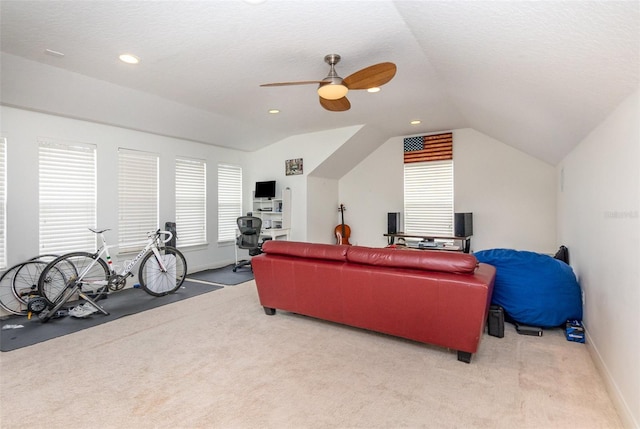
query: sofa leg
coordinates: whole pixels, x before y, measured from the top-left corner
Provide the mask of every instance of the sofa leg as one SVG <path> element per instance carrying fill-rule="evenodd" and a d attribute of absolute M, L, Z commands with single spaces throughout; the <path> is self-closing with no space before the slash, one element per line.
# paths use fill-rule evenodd
<path fill-rule="evenodd" d="M 466 363 L 470 363 L 472 354 L 468 352 L 460 351 L 458 351 L 457 354 L 458 360 Z"/>
<path fill-rule="evenodd" d="M 263 307 L 266 315 L 274 315 L 276 314 L 276 310 L 275 308 Z"/>

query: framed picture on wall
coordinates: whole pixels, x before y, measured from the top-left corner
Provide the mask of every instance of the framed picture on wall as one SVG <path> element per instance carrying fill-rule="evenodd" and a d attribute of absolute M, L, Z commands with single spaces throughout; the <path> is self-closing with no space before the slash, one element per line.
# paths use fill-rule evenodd
<path fill-rule="evenodd" d="M 288 175 L 298 175 L 303 174 L 303 161 L 302 157 L 297 159 L 293 159 L 287 160 L 285 162 L 285 174 Z"/>

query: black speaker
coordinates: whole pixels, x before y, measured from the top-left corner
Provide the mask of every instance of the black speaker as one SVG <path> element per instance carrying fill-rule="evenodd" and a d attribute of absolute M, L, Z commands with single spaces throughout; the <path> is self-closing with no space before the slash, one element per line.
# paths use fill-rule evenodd
<path fill-rule="evenodd" d="M 473 235 L 473 224 L 472 213 L 454 213 L 454 235 L 457 237 L 468 237 Z"/>
<path fill-rule="evenodd" d="M 400 232 L 401 227 L 400 222 L 400 213 L 398 212 L 388 212 L 388 234 L 395 234 L 399 232 Z"/>

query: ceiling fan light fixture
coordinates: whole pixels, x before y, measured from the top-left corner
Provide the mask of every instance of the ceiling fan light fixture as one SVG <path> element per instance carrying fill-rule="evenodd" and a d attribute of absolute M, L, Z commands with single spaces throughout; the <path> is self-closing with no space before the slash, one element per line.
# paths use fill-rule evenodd
<path fill-rule="evenodd" d="M 342 98 L 346 96 L 348 92 L 348 88 L 342 84 L 342 79 L 338 78 L 332 78 L 328 79 L 325 79 L 326 83 L 321 83 L 317 91 L 319 96 L 325 99 L 330 100 L 336 100 Z"/>
<path fill-rule="evenodd" d="M 378 92 L 381 86 L 387 83 L 395 76 L 397 69 L 396 65 L 390 62 L 386 62 L 372 65 L 359 70 L 343 79 L 336 72 L 335 67 L 340 61 L 341 57 L 337 54 L 330 54 L 325 56 L 324 61 L 331 67 L 328 74 L 323 80 L 316 80 L 273 83 L 261 84 L 261 87 L 319 84 L 317 91 L 319 98 L 320 105 L 326 110 L 334 112 L 342 112 L 350 109 L 351 105 L 346 96 L 351 90 L 367 90 L 370 92 Z"/>

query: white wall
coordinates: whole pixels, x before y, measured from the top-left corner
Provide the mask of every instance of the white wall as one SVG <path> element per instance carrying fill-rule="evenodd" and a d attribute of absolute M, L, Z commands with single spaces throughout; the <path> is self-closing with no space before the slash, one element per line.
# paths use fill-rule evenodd
<path fill-rule="evenodd" d="M 472 240 L 472 251 L 500 247 L 551 253 L 557 251 L 556 234 L 556 180 L 554 167 L 472 129 L 454 130 L 454 185 L 455 193 L 454 210 L 458 212 L 473 212 L 474 234 Z M 403 137 L 396 137 L 389 140 L 354 168 L 340 180 L 340 199 L 347 207 L 347 222 L 352 228 L 352 243 L 376 247 L 386 245 L 387 212 L 403 212 Z"/>
<path fill-rule="evenodd" d="M 387 245 L 387 238 L 382 235 L 387 232 L 387 212 L 403 212 L 404 199 L 403 192 L 404 175 L 403 160 L 403 138 L 395 137 L 387 141 L 356 166 L 339 181 L 339 200 L 346 206 L 345 221 L 351 228 L 350 244 L 374 247 L 382 247 Z M 337 225 L 339 217 L 337 212 L 334 216 Z"/>
<path fill-rule="evenodd" d="M 97 145 L 97 227 L 113 229 L 107 235 L 107 241 L 117 243 L 118 218 L 117 195 L 117 149 L 121 147 L 158 153 L 160 157 L 160 185 L 159 212 L 160 226 L 164 226 L 164 221 L 175 221 L 175 156 L 184 156 L 207 160 L 207 179 L 208 245 L 182 249 L 187 257 L 189 272 L 225 265 L 234 261 L 234 249 L 232 245 L 221 246 L 217 245 L 217 163 L 222 162 L 244 166 L 246 155 L 242 152 L 110 126 L 7 107 L 0 107 L 1 119 L 0 135 L 7 138 L 7 254 L 9 266 L 40 254 L 38 243 L 39 218 L 38 211 L 38 137 L 46 137 L 54 140 L 89 143 Z"/>
<path fill-rule="evenodd" d="M 307 241 L 311 242 L 332 244 L 337 242 L 334 232 L 336 226 L 337 200 L 339 193 L 338 179 L 331 179 L 309 176 L 307 184 L 307 191 L 310 200 L 308 214 L 307 218 L 308 220 Z"/>
<path fill-rule="evenodd" d="M 558 244 L 556 238 L 556 179 L 554 167 L 510 146 L 472 129 L 468 128 L 454 131 L 454 170 L 455 212 L 473 212 L 474 232 L 472 240 L 472 249 L 477 250 L 496 248 L 509 248 L 546 253 L 556 253 Z"/>
<path fill-rule="evenodd" d="M 558 203 L 559 240 L 569 247 L 571 264 L 576 272 L 585 295 L 584 320 L 592 355 L 604 374 L 612 395 L 628 427 L 640 427 L 640 368 L 637 363 L 640 352 L 640 277 L 639 273 L 640 261 L 640 167 L 639 95 L 637 91 L 627 99 L 557 166 L 559 180 Z"/>
<path fill-rule="evenodd" d="M 362 126 L 352 126 L 325 131 L 292 136 L 258 151 L 246 154 L 249 163 L 244 175 L 245 199 L 244 204 L 246 211 L 250 211 L 252 206 L 251 200 L 256 181 L 271 180 L 276 180 L 277 192 L 287 187 L 291 188 L 292 194 L 292 211 L 291 240 L 298 241 L 317 241 L 308 235 L 311 229 L 311 236 L 316 237 L 317 230 L 309 220 L 309 215 L 316 221 L 319 215 L 315 207 L 321 207 L 334 206 L 337 194 L 322 192 L 308 192 L 308 176 L 324 161 L 359 130 Z M 303 175 L 285 176 L 285 160 L 303 158 Z M 314 182 L 317 186 L 322 182 Z"/>

